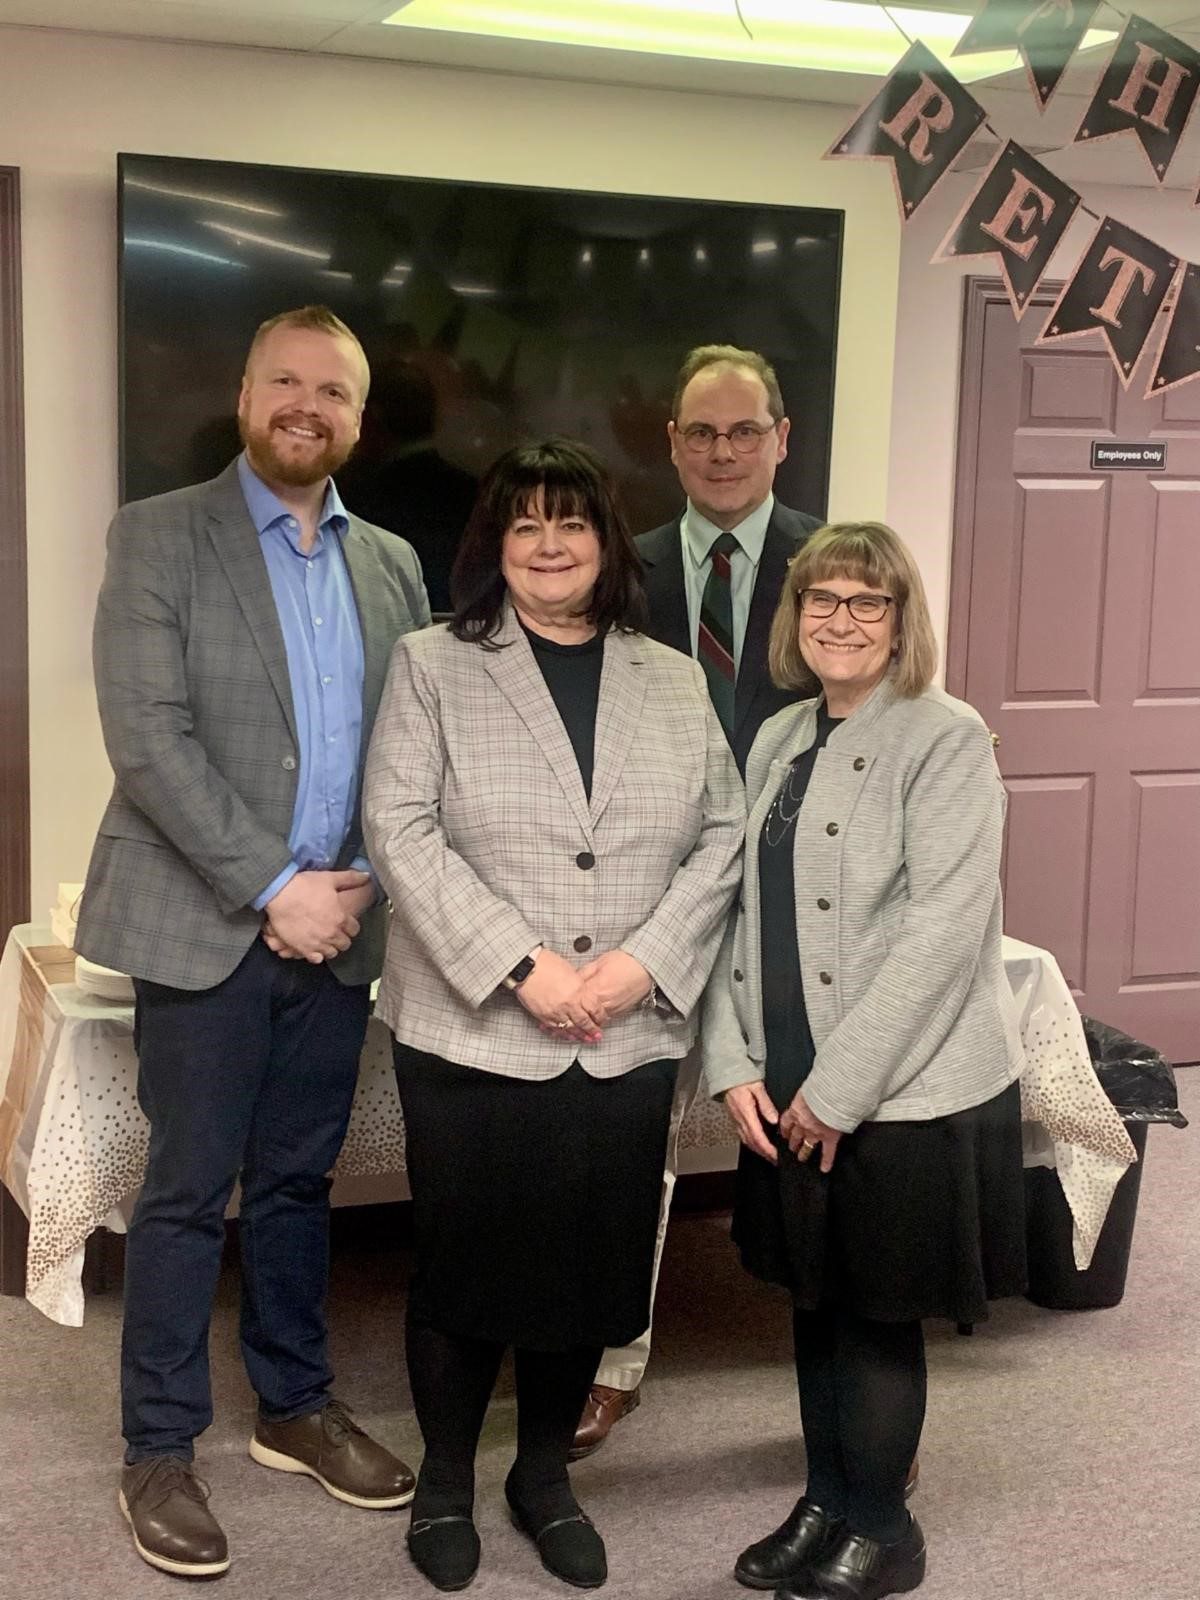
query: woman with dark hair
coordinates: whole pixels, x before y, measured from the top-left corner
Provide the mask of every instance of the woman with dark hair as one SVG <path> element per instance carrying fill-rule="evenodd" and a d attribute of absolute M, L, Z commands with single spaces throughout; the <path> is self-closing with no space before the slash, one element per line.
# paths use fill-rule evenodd
<path fill-rule="evenodd" d="M 787 1518 L 737 1557 L 734 1576 L 783 1600 L 812 1596 L 878 1600 L 919 1586 L 927 1559 L 922 1531 L 905 1507 L 905 1480 L 918 1448 L 927 1394 L 922 1318 L 983 1321 L 989 1299 L 1022 1291 L 1025 1281 L 1023 1186 L 1018 1078 L 1024 1058 L 1001 956 L 1000 862 L 1004 796 L 987 729 L 972 707 L 931 686 L 937 651 L 919 571 L 896 533 L 878 523 L 844 523 L 815 532 L 790 564 L 767 650 L 774 683 L 810 695 L 765 722 L 747 762 L 748 815 L 743 894 L 706 1001 L 703 1040 L 707 1087 L 722 1097 L 743 1142 L 732 1233 L 748 1271 L 790 1290 L 808 1482 Z"/>
<path fill-rule="evenodd" d="M 367 844 L 394 910 L 377 1011 L 393 1030 L 414 1208 L 415 1261 L 407 1314 L 407 1357 L 415 1408 L 426 1446 L 407 1539 L 412 1561 L 439 1589 L 463 1588 L 478 1570 L 479 1542 L 472 1518 L 476 1445 L 504 1349 L 515 1347 L 518 1449 L 504 1488 L 516 1524 L 535 1541 L 545 1567 L 570 1584 L 594 1588 L 606 1579 L 605 1545 L 571 1493 L 566 1455 L 604 1348 L 637 1338 L 649 1322 L 652 1265 L 676 1065 L 695 1038 L 694 1011 L 711 968 L 739 873 L 741 784 L 697 664 L 637 632 L 643 610 L 637 557 L 601 461 L 582 444 L 553 440 L 507 452 L 485 477 L 453 569 L 454 621 L 399 641 L 375 725 L 363 792 Z"/>

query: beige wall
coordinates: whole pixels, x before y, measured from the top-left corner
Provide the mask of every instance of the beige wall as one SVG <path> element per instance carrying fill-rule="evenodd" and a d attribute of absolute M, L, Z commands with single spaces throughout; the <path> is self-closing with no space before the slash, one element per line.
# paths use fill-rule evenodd
<path fill-rule="evenodd" d="M 995 257 L 932 265 L 932 258 L 978 180 L 951 176 L 939 187 L 905 228 L 902 242 L 891 429 L 888 517 L 914 548 L 924 574 L 939 638 L 944 639 L 953 528 L 953 503 L 963 279 L 969 276 L 1000 276 Z M 1109 213 L 1161 245 L 1194 260 L 1200 252 L 1200 218 L 1187 191 L 1108 187 L 1079 183 L 1084 203 L 1100 216 Z M 1097 224 L 1093 218 L 1077 214 L 1052 262 L 1049 275 L 1063 279 L 1082 256 Z M 1144 386 L 1147 373 L 1142 365 L 1134 381 Z"/>
<path fill-rule="evenodd" d="M 109 780 L 94 710 L 89 661 L 89 626 L 103 559 L 103 533 L 116 499 L 116 323 L 115 154 L 119 150 L 561 186 L 837 207 L 847 212 L 830 507 L 832 515 L 884 514 L 899 236 L 888 171 L 875 163 L 821 162 L 820 155 L 848 120 L 846 108 L 527 80 L 329 57 L 87 38 L 82 35 L 0 28 L 0 162 L 22 168 L 32 705 L 33 908 L 37 916 L 59 880 L 80 878 Z M 704 151 L 704 177 L 695 177 L 696 151 Z"/>

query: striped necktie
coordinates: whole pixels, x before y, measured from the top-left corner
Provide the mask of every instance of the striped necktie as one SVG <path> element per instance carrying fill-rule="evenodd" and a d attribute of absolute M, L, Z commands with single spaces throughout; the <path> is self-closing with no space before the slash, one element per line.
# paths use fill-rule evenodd
<path fill-rule="evenodd" d="M 698 657 L 707 677 L 710 696 L 727 734 L 732 734 L 735 717 L 735 685 L 736 679 L 730 557 L 739 544 L 732 533 L 722 532 L 710 548 L 710 570 L 702 596 L 698 633 Z"/>

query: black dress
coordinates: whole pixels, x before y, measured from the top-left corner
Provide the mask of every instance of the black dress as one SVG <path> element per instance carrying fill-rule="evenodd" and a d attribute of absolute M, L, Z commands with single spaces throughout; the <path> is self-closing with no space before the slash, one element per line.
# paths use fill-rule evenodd
<path fill-rule="evenodd" d="M 421 1321 L 450 1334 L 543 1351 L 624 1346 L 641 1335 L 649 1324 L 653 1260 L 677 1062 L 655 1059 L 615 1078 L 595 1079 L 577 1061 L 555 1079 L 523 1081 L 451 1062 L 394 1041 L 392 1049 L 407 1135 L 407 1167 L 412 1194 L 415 1253 L 409 1305 Z M 604 637 L 569 646 L 526 634 L 568 733 L 589 798 Z"/>
<path fill-rule="evenodd" d="M 817 1155 L 799 1162 L 777 1135 L 778 1167 L 742 1147 L 732 1233 L 746 1268 L 758 1277 L 787 1287 L 802 1310 L 839 1305 L 874 1320 L 903 1322 L 936 1315 L 964 1323 L 984 1320 L 988 1300 L 1022 1292 L 1025 1286 L 1025 1237 L 1019 1089 L 1016 1082 L 982 1106 L 926 1121 L 867 1121 L 840 1140 L 831 1174 L 821 1174 Z M 794 761 L 765 820 L 758 844 L 766 1088 L 778 1110 L 785 1109 L 812 1069 L 815 1051 L 805 1005 L 796 927 L 793 847 L 796 821 L 819 752 L 838 723 L 820 708 L 814 745 Z"/>

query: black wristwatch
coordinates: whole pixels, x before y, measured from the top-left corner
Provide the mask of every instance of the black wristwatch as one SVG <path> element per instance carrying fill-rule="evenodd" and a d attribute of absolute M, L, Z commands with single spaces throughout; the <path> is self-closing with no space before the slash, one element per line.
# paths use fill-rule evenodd
<path fill-rule="evenodd" d="M 516 989 L 530 976 L 534 969 L 537 957 L 542 947 L 538 946 L 529 954 L 522 958 L 502 981 L 505 988 Z"/>

